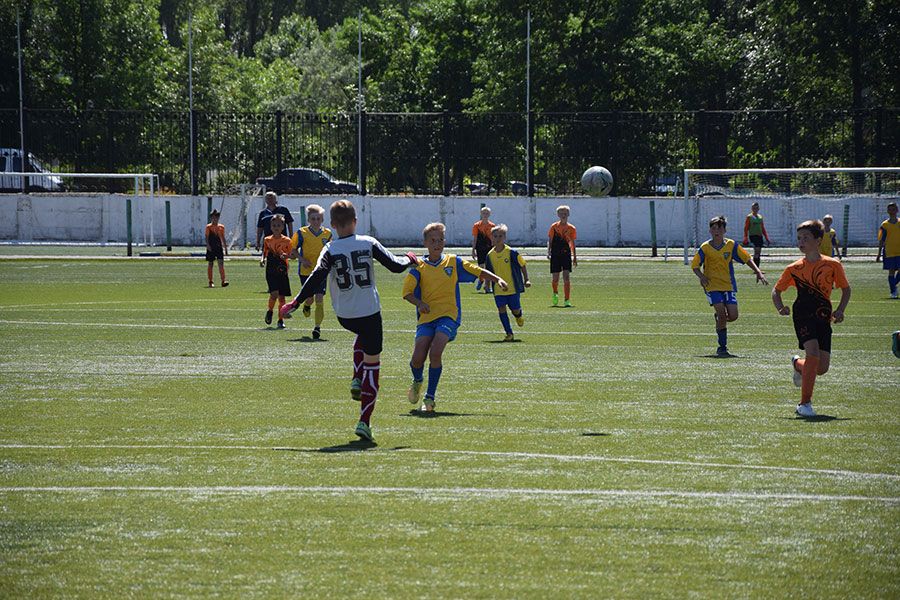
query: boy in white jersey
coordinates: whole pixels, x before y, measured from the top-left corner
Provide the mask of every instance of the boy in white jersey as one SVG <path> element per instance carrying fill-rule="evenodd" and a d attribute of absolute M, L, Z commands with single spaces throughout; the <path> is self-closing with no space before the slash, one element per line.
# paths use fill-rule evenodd
<path fill-rule="evenodd" d="M 417 262 L 415 255 L 410 253 L 400 258 L 394 256 L 372 237 L 355 234 L 357 222 L 355 208 L 349 200 L 339 200 L 330 206 L 331 224 L 337 237 L 324 246 L 314 269 L 296 297 L 282 308 L 281 317 L 288 318 L 306 299 L 315 295 L 326 278 L 334 312 L 343 327 L 357 335 L 353 351 L 353 378 L 351 382 L 351 397 L 361 401 L 360 416 L 355 432 L 362 439 L 373 442 L 370 421 L 379 388 L 380 358 L 383 341 L 383 334 L 380 301 L 374 278 L 374 259 L 393 272 L 399 273 Z"/>

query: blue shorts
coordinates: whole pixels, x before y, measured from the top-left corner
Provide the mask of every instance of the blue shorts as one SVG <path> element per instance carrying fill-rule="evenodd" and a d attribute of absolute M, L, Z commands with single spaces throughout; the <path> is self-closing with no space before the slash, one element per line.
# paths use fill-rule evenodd
<path fill-rule="evenodd" d="M 711 291 L 706 293 L 710 305 L 721 304 L 726 304 L 737 305 L 736 292 Z"/>
<path fill-rule="evenodd" d="M 415 336 L 417 340 L 420 337 L 434 337 L 437 332 L 442 332 L 449 337 L 449 341 L 453 341 L 457 335 L 458 323 L 453 319 L 449 317 L 441 317 L 433 321 L 417 325 Z"/>
<path fill-rule="evenodd" d="M 883 270 L 900 270 L 900 255 L 896 256 L 888 257 L 883 257 Z"/>
<path fill-rule="evenodd" d="M 513 311 L 521 311 L 521 306 L 520 293 L 505 295 L 497 295 L 495 292 L 494 299 L 495 303 L 498 309 L 500 309 L 506 306 Z"/>

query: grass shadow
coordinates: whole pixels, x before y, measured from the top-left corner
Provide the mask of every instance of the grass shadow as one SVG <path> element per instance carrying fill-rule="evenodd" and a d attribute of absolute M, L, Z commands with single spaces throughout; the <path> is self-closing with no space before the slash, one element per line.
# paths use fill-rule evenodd
<path fill-rule="evenodd" d="M 461 417 L 476 416 L 499 417 L 503 417 L 506 415 L 501 415 L 477 413 L 461 413 L 446 411 L 434 411 L 428 412 L 417 409 L 412 409 L 407 413 L 399 416 L 412 417 L 427 419 L 442 417 Z"/>
<path fill-rule="evenodd" d="M 797 421 L 802 421 L 814 423 L 819 422 L 844 421 L 853 420 L 850 418 L 843 418 L 830 415 L 818 414 L 816 416 L 810 417 L 804 417 L 799 415 L 795 415 L 792 417 L 783 417 L 786 419 Z"/>
<path fill-rule="evenodd" d="M 483 343 L 493 344 L 516 343 L 520 343 L 524 341 L 521 339 L 514 339 L 509 341 L 505 340 L 483 340 Z"/>
<path fill-rule="evenodd" d="M 289 339 L 286 341 L 290 342 L 311 343 L 325 342 L 329 341 L 325 338 L 315 339 L 309 336 L 304 336 L 300 338 Z"/>
<path fill-rule="evenodd" d="M 703 358 L 722 359 L 728 359 L 743 358 L 740 356 L 729 353 L 725 355 L 713 354 L 700 355 L 699 357 Z"/>
<path fill-rule="evenodd" d="M 597 432 L 585 432 L 581 434 L 579 434 L 583 437 L 602 437 L 611 436 L 611 434 L 609 433 Z"/>

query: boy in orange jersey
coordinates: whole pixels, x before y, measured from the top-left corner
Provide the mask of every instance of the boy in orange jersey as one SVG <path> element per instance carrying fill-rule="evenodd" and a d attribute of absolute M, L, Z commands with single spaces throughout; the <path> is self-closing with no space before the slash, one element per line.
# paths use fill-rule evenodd
<path fill-rule="evenodd" d="M 266 277 L 269 292 L 268 309 L 265 315 L 265 322 L 268 326 L 272 322 L 274 306 L 277 300 L 280 309 L 285 303 L 285 297 L 292 295 L 288 275 L 288 263 L 291 252 L 291 239 L 283 234 L 285 227 L 285 218 L 277 213 L 271 220 L 272 235 L 265 237 L 263 245 L 260 266 L 266 268 Z M 282 330 L 285 326 L 283 320 L 280 315 L 276 327 Z"/>
<path fill-rule="evenodd" d="M 213 262 L 218 260 L 218 265 L 221 283 L 221 287 L 227 287 L 229 284 L 226 278 L 224 268 L 224 256 L 228 254 L 227 245 L 225 241 L 225 230 L 224 225 L 218 223 L 220 214 L 218 210 L 213 209 L 209 216 L 210 220 L 205 229 L 206 251 L 206 260 L 208 263 L 208 287 L 214 287 L 213 276 Z"/>
<path fill-rule="evenodd" d="M 480 268 L 485 269 L 487 255 L 492 246 L 491 233 L 495 224 L 490 221 L 491 210 L 488 206 L 483 206 L 480 211 L 481 219 L 473 224 L 472 234 L 473 238 L 472 245 L 472 257 L 477 263 Z M 476 287 L 476 291 L 480 290 L 484 284 L 485 289 L 485 293 L 492 293 L 491 284 L 483 281 L 479 277 Z"/>
<path fill-rule="evenodd" d="M 782 294 L 789 286 L 797 287 L 797 297 L 793 305 L 793 322 L 800 349 L 805 350 L 805 359 L 796 354 L 792 357 L 794 384 L 801 387 L 801 399 L 795 414 L 805 418 L 817 416 L 812 407 L 812 396 L 816 377 L 827 372 L 830 364 L 831 342 L 832 333 L 831 322 L 840 323 L 844 318 L 844 311 L 850 298 L 851 290 L 840 262 L 830 257 L 821 256 L 818 245 L 824 234 L 823 224 L 818 219 L 802 222 L 797 228 L 798 247 L 805 257 L 789 264 L 773 288 L 772 297 L 775 308 L 782 315 L 791 315 L 791 309 L 783 304 Z M 833 287 L 841 288 L 841 297 L 837 308 L 833 312 L 830 297 Z"/>
<path fill-rule="evenodd" d="M 570 208 L 566 205 L 562 205 L 557 208 L 558 221 L 552 224 L 548 233 L 548 239 L 547 256 L 550 262 L 550 268 L 552 279 L 552 306 L 558 306 L 558 284 L 561 272 L 564 284 L 564 307 L 571 307 L 570 296 L 571 292 L 570 275 L 571 270 L 577 266 L 577 258 L 575 248 L 576 228 L 568 222 Z"/>

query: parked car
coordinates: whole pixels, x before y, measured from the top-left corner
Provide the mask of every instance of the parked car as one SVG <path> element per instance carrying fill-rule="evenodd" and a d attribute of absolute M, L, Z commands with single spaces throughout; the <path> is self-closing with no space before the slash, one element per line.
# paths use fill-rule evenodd
<path fill-rule="evenodd" d="M 358 186 L 354 183 L 337 180 L 321 169 L 307 168 L 290 168 L 282 170 L 270 178 L 258 178 L 256 184 L 265 185 L 267 190 L 282 194 L 348 194 L 355 195 L 359 193 Z"/>
<path fill-rule="evenodd" d="M 486 183 L 479 182 L 463 183 L 462 190 L 462 195 L 475 195 L 480 196 L 493 195 L 497 191 Z M 450 191 L 450 195 L 460 195 L 460 190 L 458 186 L 453 186 Z"/>
<path fill-rule="evenodd" d="M 14 148 L 0 148 L 0 191 L 9 192 L 21 191 L 23 183 L 21 176 L 4 175 L 3 173 L 26 172 L 23 168 L 23 163 L 21 150 Z M 49 176 L 45 177 L 28 177 L 28 191 L 59 191 L 63 190 L 62 178 L 58 176 Z M 43 166 L 39 160 L 29 153 L 27 172 L 44 173 L 51 173 Z"/>
<path fill-rule="evenodd" d="M 508 182 L 511 193 L 517 196 L 526 196 L 528 191 L 527 187 L 527 183 L 523 181 L 511 181 Z M 555 193 L 552 187 L 545 184 L 534 183 L 533 186 L 535 195 L 551 195 Z"/>

